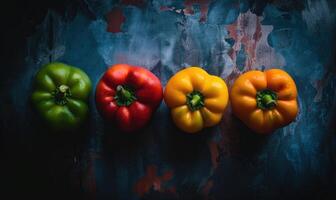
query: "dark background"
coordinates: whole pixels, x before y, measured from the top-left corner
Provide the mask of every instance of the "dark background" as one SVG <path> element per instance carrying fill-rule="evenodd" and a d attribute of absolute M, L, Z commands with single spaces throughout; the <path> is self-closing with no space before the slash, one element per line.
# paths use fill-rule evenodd
<path fill-rule="evenodd" d="M 40 124 L 40 119 L 31 107 L 28 98 L 21 98 L 31 91 L 32 74 L 37 71 L 40 66 L 26 59 L 35 51 L 38 55 L 38 48 L 34 48 L 34 38 L 42 37 L 41 33 L 54 38 L 58 31 L 51 26 L 44 29 L 39 24 L 44 24 L 50 10 L 61 23 L 70 24 L 80 15 L 89 22 L 101 19 L 108 20 L 107 13 L 97 5 L 96 1 L 69 0 L 47 1 L 15 1 L 4 2 L 1 7 L 2 30 L 1 35 L 1 83 L 0 87 L 1 111 L 1 146 L 3 154 L 1 161 L 1 178 L 3 195 L 8 194 L 10 198 L 31 197 L 49 199 L 71 198 L 80 199 L 210 199 L 304 199 L 335 199 L 336 174 L 335 103 L 335 37 L 334 22 L 322 21 L 319 32 L 312 31 L 301 20 L 294 25 L 297 34 L 286 37 L 274 35 L 268 41 L 275 50 L 286 55 L 277 43 L 283 45 L 290 40 L 296 44 L 290 48 L 298 53 L 291 56 L 291 51 L 287 52 L 285 69 L 295 78 L 301 95 L 299 99 L 301 112 L 296 122 L 287 129 L 277 131 L 270 137 L 259 136 L 252 133 L 229 112 L 226 120 L 217 128 L 204 130 L 200 135 L 191 136 L 181 133 L 174 127 L 170 119 L 161 121 L 158 119 L 169 114 L 162 104 L 151 127 L 134 136 L 123 135 L 116 130 L 99 122 L 92 97 L 90 103 L 93 115 L 81 130 L 74 133 L 54 134 L 45 126 Z M 285 21 L 290 17 L 295 18 L 305 10 L 313 10 L 310 1 L 252 1 L 242 1 L 239 13 L 245 13 L 249 9 L 253 14 L 260 16 L 268 12 L 265 8 L 275 7 L 277 11 L 285 13 L 282 17 L 266 18 L 263 23 L 274 25 L 274 33 L 277 26 L 287 26 Z M 158 168 L 158 175 L 173 171 L 173 178 L 161 182 L 163 190 L 159 191 L 153 188 L 143 196 L 136 195 L 132 189 L 151 166 Z M 148 2 L 137 4 L 112 1 L 111 8 L 120 7 L 127 13 L 135 12 L 131 9 L 148 10 L 145 14 L 151 15 L 153 4 Z M 176 70 L 158 64 L 150 68 L 158 75 L 164 83 Z M 109 63 L 99 61 L 100 68 L 92 71 L 78 60 L 78 64 L 86 70 L 95 83 Z M 58 60 L 76 64 L 77 55 L 69 53 Z M 219 1 L 208 4 L 208 20 L 211 24 L 215 18 L 211 18 L 210 14 Z M 48 48 L 54 49 L 58 40 L 43 40 Z M 321 5 L 326 2 L 330 12 L 335 11 L 335 4 L 331 1 L 320 1 Z M 232 72 L 230 76 L 224 76 L 230 87 L 230 80 L 238 75 Z M 323 92 L 320 100 L 312 99 L 322 88 Z M 210 66 L 204 66 L 208 71 L 222 75 L 218 72 Z M 189 61 L 173 61 L 178 67 Z M 129 21 L 121 30 L 126 34 Z M 73 48 L 72 44 L 64 42 L 67 49 Z M 308 63 L 318 63 L 322 65 L 322 69 L 313 65 Z M 177 2 L 176 8 L 186 6 Z M 189 51 L 182 47 L 177 47 L 181 51 Z M 300 66 L 294 69 L 289 63 Z M 236 6 L 228 3 L 222 7 Z M 31 71 L 26 69 L 32 66 L 36 67 Z M 238 59 L 234 67 L 239 68 Z M 98 40 L 93 46 L 99 47 Z M 175 192 L 168 190 L 174 186 Z M 325 18 L 316 14 L 316 18 Z M 205 192 L 208 185 L 210 192 Z M 336 20 L 333 14 L 330 19 Z M 324 8 L 316 6 L 316 10 Z M 16 83 L 25 80 L 29 82 Z"/>
<path fill-rule="evenodd" d="M 77 179 L 73 173 L 74 165 L 72 160 L 74 155 L 78 154 L 79 149 L 76 145 L 82 142 L 73 142 L 73 140 L 83 140 L 77 135 L 69 138 L 68 136 L 60 136 L 50 137 L 44 133 L 35 133 L 28 130 L 17 130 L 18 122 L 21 119 L 16 119 L 16 114 L 11 108 L 13 104 L 9 98 L 4 95 L 4 90 L 8 91 L 11 85 L 1 81 L 2 102 L 4 110 L 1 110 L 1 148 L 4 153 L 1 165 L 3 169 L 1 170 L 3 198 L 15 199 L 19 198 L 58 199 L 62 198 L 87 199 L 81 189 L 71 183 L 71 179 Z M 2 74 L 7 77 L 15 77 L 17 73 L 21 73 L 20 70 L 25 64 L 22 58 L 26 55 L 27 38 L 31 36 L 36 30 L 36 26 L 40 24 L 46 16 L 48 10 L 52 10 L 63 16 L 67 10 L 74 13 L 79 9 L 85 9 L 82 1 L 70 0 L 49 1 L 29 0 L 15 0 L 13 1 L 8 1 L 1 6 L 2 31 L 1 32 L 1 60 L 3 60 L 2 70 Z"/>

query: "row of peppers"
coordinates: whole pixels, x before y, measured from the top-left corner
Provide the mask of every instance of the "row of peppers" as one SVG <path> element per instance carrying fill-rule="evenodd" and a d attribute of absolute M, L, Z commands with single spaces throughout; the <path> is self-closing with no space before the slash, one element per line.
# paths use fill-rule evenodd
<path fill-rule="evenodd" d="M 95 96 L 96 105 L 99 112 L 105 119 L 119 127 L 122 131 L 129 132 L 141 129 L 148 124 L 153 114 L 160 104 L 163 98 L 166 104 L 171 110 L 172 119 L 178 128 L 189 133 L 196 133 L 206 127 L 210 127 L 219 123 L 228 104 L 229 96 L 227 85 L 220 77 L 209 74 L 200 67 L 188 67 L 176 73 L 168 82 L 164 92 L 160 80 L 152 73 L 145 68 L 123 64 L 118 64 L 109 68 L 103 75 L 97 84 Z M 298 113 L 297 96 L 297 91 L 295 83 L 288 73 L 279 69 L 272 69 L 264 71 L 249 71 L 243 74 L 236 79 L 230 91 L 230 101 L 233 113 L 251 129 L 255 132 L 265 134 L 270 133 L 276 129 L 287 125 L 293 121 Z M 91 88 L 91 82 L 87 74 L 78 68 L 62 63 L 56 62 L 45 65 L 37 74 L 35 80 L 35 88 L 32 95 L 32 102 L 42 117 L 53 128 L 59 130 L 67 130 L 79 127 L 86 120 L 88 113 L 88 99 Z"/>

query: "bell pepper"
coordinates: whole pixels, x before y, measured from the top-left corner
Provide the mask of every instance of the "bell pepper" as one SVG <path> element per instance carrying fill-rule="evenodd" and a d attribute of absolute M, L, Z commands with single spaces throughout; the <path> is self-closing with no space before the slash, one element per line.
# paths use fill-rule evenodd
<path fill-rule="evenodd" d="M 87 100 L 91 89 L 91 82 L 87 74 L 78 68 L 62 63 L 55 62 L 45 65 L 37 74 L 35 80 L 35 88 L 32 94 L 32 101 L 34 106 L 45 121 L 55 130 L 70 130 L 76 128 L 86 119 L 88 112 Z"/>
<path fill-rule="evenodd" d="M 171 110 L 171 115 L 173 120 L 177 127 L 186 132 L 191 133 L 195 133 L 201 130 L 205 127 L 210 127 L 215 125 L 220 122 L 224 111 L 228 102 L 228 90 L 224 81 L 219 77 L 211 75 L 199 67 L 190 67 L 180 71 L 172 77 L 171 77 L 166 86 L 164 93 L 164 100 L 165 102 Z"/>
<path fill-rule="evenodd" d="M 124 132 L 131 132 L 143 128 L 149 121 L 153 113 L 159 105 L 162 99 L 163 93 L 160 81 L 156 76 L 145 68 L 123 64 L 116 64 L 108 69 L 101 78 L 96 89 L 96 104 L 99 112 L 106 120 L 118 125 L 117 126 Z"/>
<path fill-rule="evenodd" d="M 295 83 L 289 74 L 282 70 L 278 69 L 271 69 L 263 72 L 261 71 L 250 71 L 243 74 L 235 81 L 232 87 L 230 95 L 233 113 L 249 127 L 249 128 L 258 133 L 265 134 L 270 133 L 276 129 L 285 126 L 294 120 L 298 112 L 297 95 L 297 91 Z"/>

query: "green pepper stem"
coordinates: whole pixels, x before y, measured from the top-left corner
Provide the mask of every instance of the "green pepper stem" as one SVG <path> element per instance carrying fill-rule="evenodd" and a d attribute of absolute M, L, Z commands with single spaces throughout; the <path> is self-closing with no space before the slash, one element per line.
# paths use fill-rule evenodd
<path fill-rule="evenodd" d="M 58 87 L 57 87 L 53 93 L 55 100 L 56 104 L 63 105 L 65 105 L 68 101 L 68 99 L 67 98 L 71 96 L 70 88 L 66 85 L 63 84 Z"/>
<path fill-rule="evenodd" d="M 69 88 L 67 85 L 60 85 L 58 89 L 59 89 L 60 94 L 65 95 Z"/>

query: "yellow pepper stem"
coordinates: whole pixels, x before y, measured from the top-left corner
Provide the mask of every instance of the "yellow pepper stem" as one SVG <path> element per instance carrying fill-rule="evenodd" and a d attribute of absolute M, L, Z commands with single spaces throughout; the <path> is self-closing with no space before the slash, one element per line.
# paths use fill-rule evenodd
<path fill-rule="evenodd" d="M 203 95 L 199 92 L 197 91 L 193 91 L 193 92 L 187 95 L 187 104 L 190 110 L 193 111 L 197 110 L 204 106 L 204 104 Z"/>
<path fill-rule="evenodd" d="M 196 94 L 197 95 L 193 95 L 192 100 L 190 102 L 192 106 L 197 106 L 195 105 L 199 104 L 200 100 L 201 102 L 201 97 L 200 96 Z"/>

